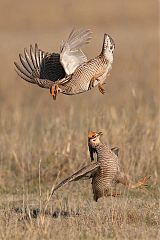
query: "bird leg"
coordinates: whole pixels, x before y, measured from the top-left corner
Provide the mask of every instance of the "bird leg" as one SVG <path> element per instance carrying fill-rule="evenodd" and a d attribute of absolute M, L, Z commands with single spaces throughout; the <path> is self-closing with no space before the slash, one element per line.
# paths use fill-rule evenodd
<path fill-rule="evenodd" d="M 150 176 L 146 176 L 138 181 L 137 183 L 132 183 L 130 180 L 129 176 L 121 172 L 121 174 L 120 172 L 117 178 L 117 183 L 120 183 L 126 186 L 130 189 L 137 188 L 143 186 L 147 186 L 147 182 L 150 178 Z"/>
<path fill-rule="evenodd" d="M 54 100 L 56 100 L 56 98 L 58 94 L 61 90 L 58 84 L 54 85 L 53 85 L 50 90 L 50 92 Z"/>
<path fill-rule="evenodd" d="M 88 90 L 92 90 L 90 89 L 94 87 L 94 83 L 95 81 L 99 81 L 100 80 L 95 77 L 92 77 L 89 84 Z"/>
<path fill-rule="evenodd" d="M 132 184 L 134 183 L 130 183 L 128 187 L 130 189 L 137 188 L 143 186 L 147 186 L 147 182 L 150 178 L 150 176 L 145 176 L 145 177 L 141 179 L 136 183 Z"/>
<path fill-rule="evenodd" d="M 105 89 L 101 86 L 105 84 L 106 83 L 100 84 L 99 82 L 98 86 L 98 90 L 99 88 L 100 93 L 105 94 Z"/>

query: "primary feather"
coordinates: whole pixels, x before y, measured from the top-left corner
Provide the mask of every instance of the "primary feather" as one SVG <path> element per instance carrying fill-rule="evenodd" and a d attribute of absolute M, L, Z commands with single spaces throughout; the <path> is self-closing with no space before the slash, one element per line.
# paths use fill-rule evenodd
<path fill-rule="evenodd" d="M 82 179 L 84 179 L 84 177 L 89 179 L 99 167 L 99 163 L 97 162 L 98 163 L 94 163 L 84 167 L 76 172 L 72 175 L 65 179 L 56 186 L 55 187 L 53 190 L 52 194 L 58 189 L 63 186 L 70 182 L 75 181 Z"/>
<path fill-rule="evenodd" d="M 14 62 L 16 69 L 17 74 L 24 80 L 33 84 L 36 84 L 43 88 L 50 88 L 57 81 L 63 79 L 67 74 L 71 72 L 71 69 L 73 69 L 86 60 L 85 56 L 79 48 L 81 46 L 89 42 L 91 38 L 91 30 L 79 29 L 81 30 L 72 30 L 66 42 L 61 45 L 61 49 L 60 53 L 50 53 L 40 50 L 36 43 L 34 47 L 30 44 L 29 52 L 25 47 L 24 51 L 24 55 L 19 54 L 20 64 Z"/>

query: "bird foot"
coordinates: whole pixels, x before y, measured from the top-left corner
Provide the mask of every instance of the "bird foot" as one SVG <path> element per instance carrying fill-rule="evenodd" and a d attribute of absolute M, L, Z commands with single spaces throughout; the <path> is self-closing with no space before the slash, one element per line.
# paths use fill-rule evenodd
<path fill-rule="evenodd" d="M 152 177 L 150 176 L 145 176 L 145 177 L 141 179 L 135 184 L 130 184 L 129 187 L 131 189 L 141 187 L 143 186 L 146 187 L 149 185 L 147 184 L 148 180 Z"/>
<path fill-rule="evenodd" d="M 103 96 L 105 94 L 105 90 L 100 83 L 99 85 L 98 83 L 98 88 L 101 94 L 102 92 Z"/>
<path fill-rule="evenodd" d="M 97 79 L 98 82 L 98 79 L 94 77 L 92 77 L 92 79 L 90 81 L 89 85 L 88 90 L 92 90 L 90 89 L 94 87 L 94 83 Z"/>
<path fill-rule="evenodd" d="M 57 85 L 53 85 L 50 90 L 50 92 L 54 100 L 56 100 L 56 98 L 58 94 L 61 90 L 58 85 L 57 83 Z"/>
<path fill-rule="evenodd" d="M 147 181 L 148 183 L 148 180 L 152 177 L 150 176 L 145 176 L 145 177 L 139 180 L 138 182 L 139 186 L 148 186 Z"/>
<path fill-rule="evenodd" d="M 108 193 L 107 196 L 109 196 L 116 197 L 121 195 L 121 193 L 115 192 L 110 192 L 112 193 Z"/>

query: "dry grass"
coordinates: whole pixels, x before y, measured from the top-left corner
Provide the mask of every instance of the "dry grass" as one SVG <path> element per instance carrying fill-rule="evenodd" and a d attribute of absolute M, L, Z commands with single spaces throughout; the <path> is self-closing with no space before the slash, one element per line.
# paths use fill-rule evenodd
<path fill-rule="evenodd" d="M 152 0 L 134 1 L 101 1 L 101 6 L 99 1 L 89 1 L 81 3 L 70 1 L 50 1 L 46 4 L 36 1 L 31 1 L 22 2 L 17 0 L 12 3 L 8 1 L 0 2 L 0 28 L 2 40 L 0 47 L 1 52 L 0 105 L 0 205 L 0 239 L 119 239 L 159 239 L 160 215 L 159 197 L 160 191 L 160 163 L 159 159 L 160 153 L 159 123 L 158 62 L 158 3 Z M 107 94 L 103 97 L 96 88 L 86 94 L 72 97 L 60 95 L 55 103 L 48 92 L 44 90 L 21 81 L 16 75 L 13 69 L 13 63 L 21 49 L 31 43 L 38 42 L 41 48 L 49 51 L 58 49 L 59 43 L 73 26 L 86 26 L 94 30 L 93 42 L 86 47 L 85 51 L 89 57 L 95 56 L 100 50 L 104 32 L 109 32 L 115 40 L 116 44 L 115 59 L 113 69 L 107 83 Z M 112 146 L 120 146 L 120 159 L 122 168 L 136 179 L 141 176 L 152 175 L 149 188 L 129 192 L 125 190 L 122 197 L 114 198 L 100 199 L 98 203 L 93 202 L 90 183 L 86 182 L 73 183 L 60 190 L 51 201 L 47 201 L 52 185 L 72 172 L 76 169 L 90 161 L 87 146 L 87 133 L 89 128 L 104 131 L 104 141 Z"/>

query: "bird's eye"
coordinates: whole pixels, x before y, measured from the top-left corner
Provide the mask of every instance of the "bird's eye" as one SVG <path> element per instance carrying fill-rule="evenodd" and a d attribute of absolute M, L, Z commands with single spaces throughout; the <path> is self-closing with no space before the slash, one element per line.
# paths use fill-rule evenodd
<path fill-rule="evenodd" d="M 111 46 L 110 49 L 111 51 L 113 48 L 113 46 Z"/>

